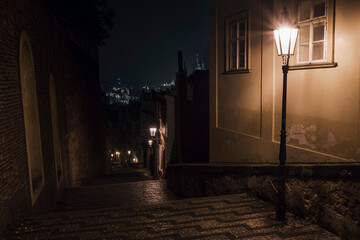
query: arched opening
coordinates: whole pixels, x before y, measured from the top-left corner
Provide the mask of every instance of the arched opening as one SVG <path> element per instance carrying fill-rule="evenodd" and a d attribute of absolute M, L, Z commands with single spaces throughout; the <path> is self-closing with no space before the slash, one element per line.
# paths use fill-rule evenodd
<path fill-rule="evenodd" d="M 20 42 L 20 54 L 19 58 L 20 66 L 20 74 L 23 110 L 24 121 L 28 163 L 30 188 L 31 199 L 32 205 L 34 205 L 45 183 L 44 175 L 42 151 L 40 129 L 40 125 L 38 107 L 36 85 L 34 66 L 31 45 L 26 33 L 22 31 Z"/>
<path fill-rule="evenodd" d="M 59 133 L 59 120 L 58 116 L 57 99 L 56 88 L 54 79 L 52 75 L 53 74 L 50 74 L 49 81 L 49 93 L 50 103 L 51 113 L 52 129 L 53 137 L 55 165 L 56 175 L 57 187 L 59 188 L 61 183 L 63 179 L 62 158 L 61 153 L 60 134 Z"/>

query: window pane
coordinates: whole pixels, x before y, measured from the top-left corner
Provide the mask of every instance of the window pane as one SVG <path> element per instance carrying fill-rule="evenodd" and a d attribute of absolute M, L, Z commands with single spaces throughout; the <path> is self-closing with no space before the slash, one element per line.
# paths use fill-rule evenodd
<path fill-rule="evenodd" d="M 240 40 L 239 43 L 239 54 L 245 54 L 245 40 Z"/>
<path fill-rule="evenodd" d="M 301 1 L 300 8 L 300 21 L 306 20 L 310 18 L 310 11 L 311 5 L 311 1 L 303 1 L 302 3 Z"/>
<path fill-rule="evenodd" d="M 239 68 L 245 68 L 245 55 L 243 54 L 241 55 L 239 55 Z"/>
<path fill-rule="evenodd" d="M 314 32 L 313 37 L 313 41 L 319 41 L 324 40 L 324 23 L 319 23 L 321 24 L 314 24 L 314 28 L 313 26 Z"/>
<path fill-rule="evenodd" d="M 325 14 L 325 2 L 322 0 L 318 1 L 315 1 L 314 4 L 314 17 L 324 16 Z"/>
<path fill-rule="evenodd" d="M 245 37 L 245 22 L 243 21 L 244 22 L 239 22 L 239 36 L 241 37 Z"/>
<path fill-rule="evenodd" d="M 309 45 L 307 44 L 305 45 L 300 45 L 299 48 L 299 60 L 300 62 L 309 61 Z"/>
<path fill-rule="evenodd" d="M 310 25 L 304 25 L 306 26 L 301 26 L 300 29 L 300 43 L 307 43 L 309 42 L 310 30 Z"/>
<path fill-rule="evenodd" d="M 237 23 L 235 23 L 231 25 L 231 37 L 232 39 L 237 38 Z"/>
<path fill-rule="evenodd" d="M 237 43 L 236 41 L 232 41 L 230 47 L 230 67 L 231 69 L 235 69 L 237 68 L 236 64 L 237 60 Z"/>
<path fill-rule="evenodd" d="M 324 50 L 324 44 L 322 41 L 321 43 L 317 43 L 313 45 L 313 60 L 323 60 Z"/>

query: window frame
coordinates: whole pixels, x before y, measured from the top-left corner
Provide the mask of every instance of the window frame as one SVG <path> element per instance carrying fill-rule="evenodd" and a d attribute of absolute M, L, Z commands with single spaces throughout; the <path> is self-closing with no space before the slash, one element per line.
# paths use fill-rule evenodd
<path fill-rule="evenodd" d="M 250 66 L 250 13 L 248 9 L 243 11 L 239 12 L 230 16 L 226 17 L 225 22 L 225 73 L 238 73 L 249 72 Z M 231 68 L 232 62 L 231 44 L 236 40 L 236 68 Z M 244 66 L 240 66 L 240 41 L 245 41 L 244 46 L 245 44 L 244 51 Z M 240 32 L 239 27 L 240 23 L 244 23 L 245 27 L 244 36 L 240 36 Z M 236 38 L 232 38 L 232 27 L 235 23 L 237 27 Z"/>
<path fill-rule="evenodd" d="M 310 14 L 310 18 L 306 20 L 300 21 L 300 13 L 301 11 L 300 6 L 302 2 L 307 0 L 298 0 L 297 3 L 296 13 L 297 23 L 299 27 L 309 25 L 309 55 L 307 61 L 300 61 L 300 34 L 296 44 L 295 57 L 290 58 L 290 69 L 294 70 L 299 69 L 317 68 L 330 67 L 336 67 L 337 65 L 334 61 L 334 20 L 335 12 L 334 5 L 334 0 L 325 0 L 325 15 L 313 18 L 314 4 L 314 0 L 310 0 L 311 4 Z M 323 59 L 317 60 L 312 60 L 313 56 L 313 26 L 319 23 L 324 23 L 324 42 Z M 298 32 L 301 34 L 301 31 Z"/>

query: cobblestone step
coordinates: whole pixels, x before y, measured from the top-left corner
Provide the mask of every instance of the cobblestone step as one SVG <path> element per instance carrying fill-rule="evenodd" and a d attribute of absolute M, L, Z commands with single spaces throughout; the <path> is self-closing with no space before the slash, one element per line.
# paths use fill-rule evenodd
<path fill-rule="evenodd" d="M 151 180 L 147 181 L 124 183 L 86 186 L 69 189 L 65 189 L 61 198 L 57 205 L 57 211 L 65 211 L 87 209 L 105 208 L 114 207 L 127 207 L 139 204 L 143 204 L 156 203 L 178 199 L 178 197 L 171 192 L 167 187 L 165 181 L 161 180 Z"/>
<path fill-rule="evenodd" d="M 315 225 L 307 224 L 289 214 L 287 224 L 282 224 L 275 220 L 274 207 L 270 205 L 244 193 L 240 194 L 191 199 L 179 200 L 147 205 L 141 205 L 130 207 L 125 206 L 121 207 L 96 209 L 78 210 L 40 215 L 26 219 L 13 234 L 14 239 L 46 239 L 50 240 L 61 239 L 87 239 L 92 240 L 99 239 L 124 239 L 128 240 L 137 239 L 263 239 L 289 239 L 312 240 L 316 239 L 333 240 L 338 240 L 338 237 Z"/>

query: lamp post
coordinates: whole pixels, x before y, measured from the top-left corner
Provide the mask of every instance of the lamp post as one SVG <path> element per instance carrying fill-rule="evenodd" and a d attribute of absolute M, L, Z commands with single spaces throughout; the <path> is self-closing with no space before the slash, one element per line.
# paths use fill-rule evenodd
<path fill-rule="evenodd" d="M 277 51 L 278 55 L 282 57 L 283 86 L 282 103 L 282 116 L 280 140 L 279 161 L 279 171 L 278 173 L 279 179 L 278 198 L 276 208 L 276 218 L 281 221 L 285 220 L 286 212 L 285 189 L 285 171 L 284 166 L 286 162 L 286 112 L 287 90 L 287 75 L 289 68 L 289 63 L 290 55 L 294 54 L 296 39 L 297 41 L 298 28 L 293 26 L 291 22 L 285 6 L 278 29 L 274 30 L 274 34 Z"/>

